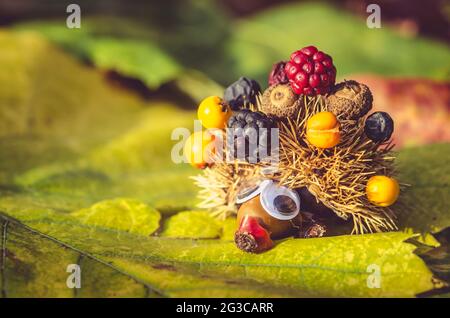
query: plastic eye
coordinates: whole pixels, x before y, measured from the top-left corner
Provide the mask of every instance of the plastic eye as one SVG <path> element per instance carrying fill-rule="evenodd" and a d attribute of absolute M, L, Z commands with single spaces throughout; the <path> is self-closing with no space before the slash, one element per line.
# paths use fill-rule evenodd
<path fill-rule="evenodd" d="M 294 191 L 286 187 L 280 186 L 275 183 L 271 183 L 262 190 L 261 195 L 261 203 L 264 209 L 273 217 L 277 219 L 284 220 L 288 220 L 292 219 L 297 216 L 300 210 L 300 198 L 296 191 Z"/>
<path fill-rule="evenodd" d="M 251 199 L 260 194 L 265 187 L 272 183 L 272 181 L 270 180 L 265 180 L 255 179 L 249 181 L 243 185 L 242 185 L 240 190 L 238 194 L 237 195 L 236 203 L 239 204 L 243 203 Z"/>

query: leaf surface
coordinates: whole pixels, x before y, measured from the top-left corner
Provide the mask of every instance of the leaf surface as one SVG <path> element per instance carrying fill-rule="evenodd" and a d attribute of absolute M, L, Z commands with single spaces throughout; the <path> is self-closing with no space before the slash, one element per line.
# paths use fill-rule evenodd
<path fill-rule="evenodd" d="M 161 217 L 158 211 L 139 201 L 134 199 L 118 198 L 111 200 L 107 200 L 97 203 L 90 207 L 73 212 L 72 215 L 83 223 L 95 226 L 102 226 L 108 228 L 116 229 L 133 233 L 144 235 L 150 235 L 156 231 L 159 227 L 159 222 Z"/>

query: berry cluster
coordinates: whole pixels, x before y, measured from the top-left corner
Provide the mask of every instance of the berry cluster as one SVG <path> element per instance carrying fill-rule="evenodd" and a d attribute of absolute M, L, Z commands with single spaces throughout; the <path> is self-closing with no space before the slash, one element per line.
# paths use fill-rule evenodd
<path fill-rule="evenodd" d="M 275 122 L 264 114 L 260 112 L 253 112 L 245 109 L 235 112 L 228 121 L 227 126 L 230 129 L 227 135 L 227 152 L 235 159 L 244 160 L 251 163 L 256 163 L 271 155 L 271 128 L 277 127 L 276 126 Z"/>
<path fill-rule="evenodd" d="M 233 83 L 225 89 L 224 94 L 224 100 L 230 105 L 232 110 L 238 110 L 247 106 L 251 104 L 256 105 L 257 96 L 260 94 L 261 90 L 260 86 L 255 80 L 244 77 L 240 77 L 237 81 Z"/>
<path fill-rule="evenodd" d="M 329 92 L 335 83 L 336 74 L 336 70 L 331 57 L 313 46 L 308 46 L 291 54 L 289 62 L 286 63 L 285 67 L 285 71 L 292 88 L 296 94 L 302 94 L 311 96 L 316 95 L 323 95 Z"/>

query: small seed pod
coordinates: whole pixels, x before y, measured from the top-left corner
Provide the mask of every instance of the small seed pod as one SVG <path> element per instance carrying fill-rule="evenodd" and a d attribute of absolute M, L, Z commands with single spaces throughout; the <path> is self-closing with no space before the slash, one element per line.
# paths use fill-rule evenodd
<path fill-rule="evenodd" d="M 268 88 L 264 93 L 262 98 L 261 111 L 268 115 L 279 117 L 292 117 L 297 114 L 301 107 L 301 101 L 288 84 L 278 84 Z"/>
<path fill-rule="evenodd" d="M 225 128 L 226 123 L 232 114 L 229 104 L 228 106 L 220 97 L 216 96 L 211 96 L 204 99 L 200 104 L 197 111 L 198 119 L 202 121 L 202 125 L 206 128 L 210 129 L 214 128 L 221 129 Z"/>
<path fill-rule="evenodd" d="M 376 112 L 367 117 L 364 128 L 365 133 L 368 138 L 375 142 L 383 142 L 389 140 L 393 132 L 394 128 L 394 123 L 392 119 L 388 113 L 384 112 Z"/>
<path fill-rule="evenodd" d="M 364 116 L 369 112 L 372 107 L 373 100 L 372 93 L 366 85 L 365 85 L 352 80 L 339 83 L 334 88 L 331 94 L 326 99 L 326 103 L 328 111 L 332 112 L 341 119 L 350 119 L 355 120 Z"/>
<path fill-rule="evenodd" d="M 386 176 L 381 175 L 377 175 L 370 178 L 367 183 L 366 189 L 366 193 L 367 197 L 371 203 L 378 206 L 385 207 L 392 205 L 397 199 L 399 195 L 400 190 L 398 182 L 394 179 Z"/>

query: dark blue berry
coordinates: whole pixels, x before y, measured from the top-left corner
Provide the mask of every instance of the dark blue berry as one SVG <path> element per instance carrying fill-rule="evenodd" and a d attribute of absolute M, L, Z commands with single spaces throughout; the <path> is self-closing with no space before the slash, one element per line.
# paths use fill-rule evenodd
<path fill-rule="evenodd" d="M 224 94 L 224 99 L 230 106 L 234 110 L 238 110 L 250 104 L 256 104 L 256 99 L 261 90 L 260 86 L 255 80 L 244 77 L 240 77 L 237 81 L 233 83 L 225 89 Z"/>
<path fill-rule="evenodd" d="M 383 142 L 389 140 L 393 132 L 394 128 L 394 123 L 392 119 L 388 113 L 384 112 L 376 112 L 367 117 L 365 124 L 364 131 L 368 138 L 375 142 Z"/>

